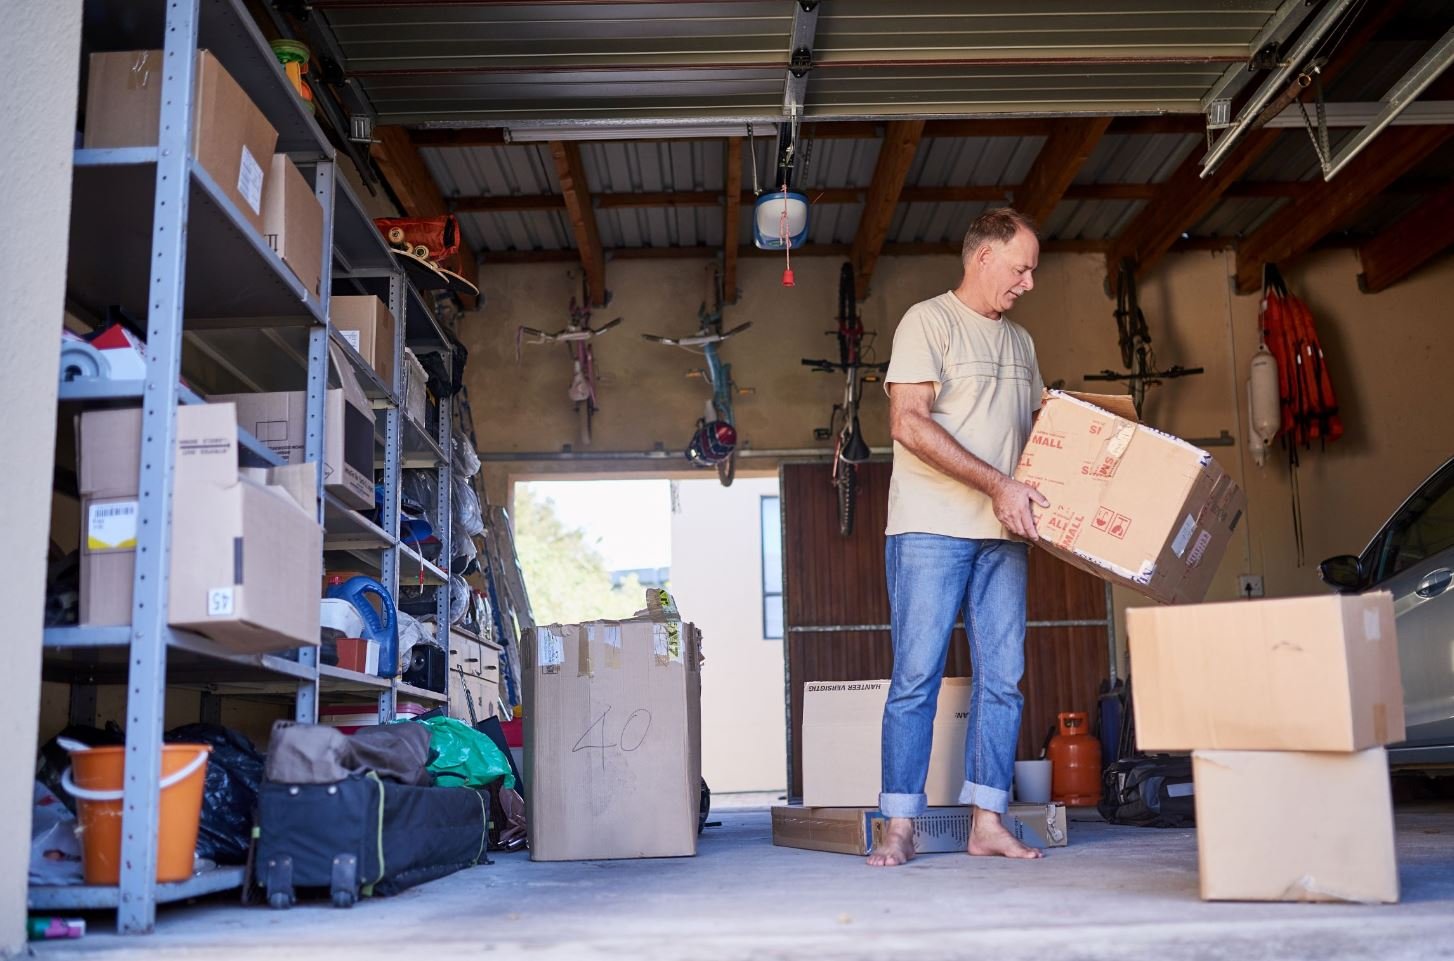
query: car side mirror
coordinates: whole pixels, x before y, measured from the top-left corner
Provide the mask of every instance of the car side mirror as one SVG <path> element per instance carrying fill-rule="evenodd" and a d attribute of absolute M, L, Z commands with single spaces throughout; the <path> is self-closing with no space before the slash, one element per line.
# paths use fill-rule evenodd
<path fill-rule="evenodd" d="M 1319 566 L 1318 570 L 1320 578 L 1329 585 L 1344 591 L 1358 591 L 1363 583 L 1363 574 L 1360 559 L 1352 555 L 1341 555 L 1324 560 Z"/>

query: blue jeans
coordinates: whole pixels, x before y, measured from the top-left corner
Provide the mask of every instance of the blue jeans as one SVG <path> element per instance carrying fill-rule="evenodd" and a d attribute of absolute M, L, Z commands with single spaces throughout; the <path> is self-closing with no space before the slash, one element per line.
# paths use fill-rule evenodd
<path fill-rule="evenodd" d="M 926 811 L 925 790 L 936 709 L 950 640 L 958 616 L 963 610 L 973 669 L 972 690 L 965 744 L 965 779 L 958 802 L 1003 814 L 1007 808 L 1023 702 L 1018 685 L 1023 674 L 1028 544 L 1006 540 L 958 538 L 921 533 L 905 533 L 887 537 L 886 561 L 895 667 L 883 717 L 881 811 L 888 817 L 915 817 Z"/>

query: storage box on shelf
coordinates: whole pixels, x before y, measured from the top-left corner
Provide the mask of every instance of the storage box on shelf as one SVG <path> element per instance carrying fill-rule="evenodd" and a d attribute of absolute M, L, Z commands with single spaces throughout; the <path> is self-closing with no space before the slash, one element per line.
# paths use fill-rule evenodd
<path fill-rule="evenodd" d="M 323 210 L 308 182 L 286 154 L 274 154 L 263 190 L 263 232 L 273 250 L 277 252 L 313 297 L 321 297 Z"/>

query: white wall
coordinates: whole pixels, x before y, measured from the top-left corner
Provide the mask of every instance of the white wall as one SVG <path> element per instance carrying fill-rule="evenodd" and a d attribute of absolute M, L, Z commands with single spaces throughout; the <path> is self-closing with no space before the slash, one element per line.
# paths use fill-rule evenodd
<path fill-rule="evenodd" d="M 72 158 L 79 77 L 81 0 L 51 0 L 45 3 L 6 3 L 0 54 L 9 74 L 3 105 L 4 138 L 0 138 L 0 205 L 8 229 L 0 233 L 0 343 L 0 407 L 17 415 L 0 418 L 0 450 L 6 451 L 6 468 L 0 475 L 5 561 L 0 567 L 0 611 L 5 611 L 7 708 L 0 716 L 0 769 L 6 772 L 0 795 L 0 957 L 25 952 L 26 895 L 34 761 L 40 694 L 40 664 L 48 535 L 49 505 L 54 451 L 60 328 L 64 306 Z"/>
<path fill-rule="evenodd" d="M 703 774 L 714 794 L 750 791 L 780 791 L 785 787 L 786 751 L 783 641 L 763 638 L 760 498 L 778 494 L 777 479 L 739 477 L 730 488 L 723 488 L 715 478 L 677 482 L 679 508 L 672 515 L 672 590 L 681 611 L 701 629 L 706 660 L 702 675 Z"/>

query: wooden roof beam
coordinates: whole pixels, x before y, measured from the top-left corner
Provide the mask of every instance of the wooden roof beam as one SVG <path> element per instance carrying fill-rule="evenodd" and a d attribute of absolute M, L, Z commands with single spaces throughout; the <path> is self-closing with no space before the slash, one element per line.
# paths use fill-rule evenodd
<path fill-rule="evenodd" d="M 1014 195 L 1015 208 L 1037 225 L 1044 223 L 1060 202 L 1080 169 L 1091 154 L 1111 123 L 1110 117 L 1065 118 L 1057 122 L 1044 144 L 1024 182 Z"/>
<path fill-rule="evenodd" d="M 1366 293 L 1375 293 L 1388 288 L 1414 272 L 1434 257 L 1454 245 L 1454 183 L 1429 198 L 1417 208 L 1364 244 L 1359 251 L 1363 269 L 1359 277 L 1359 287 Z"/>
<path fill-rule="evenodd" d="M 873 272 L 883 247 L 908 174 L 925 128 L 925 120 L 893 121 L 887 126 L 851 253 L 856 277 L 856 291 L 859 301 L 867 297 Z"/>
<path fill-rule="evenodd" d="M 740 216 L 742 204 L 742 160 L 743 138 L 733 138 L 727 141 L 725 163 L 724 231 L 722 288 L 724 303 L 735 304 L 738 299 L 737 277 Z"/>
<path fill-rule="evenodd" d="M 607 298 L 604 254 L 579 147 L 575 142 L 551 141 L 549 145 L 581 265 L 585 273 L 590 302 L 595 307 L 604 306 Z"/>

